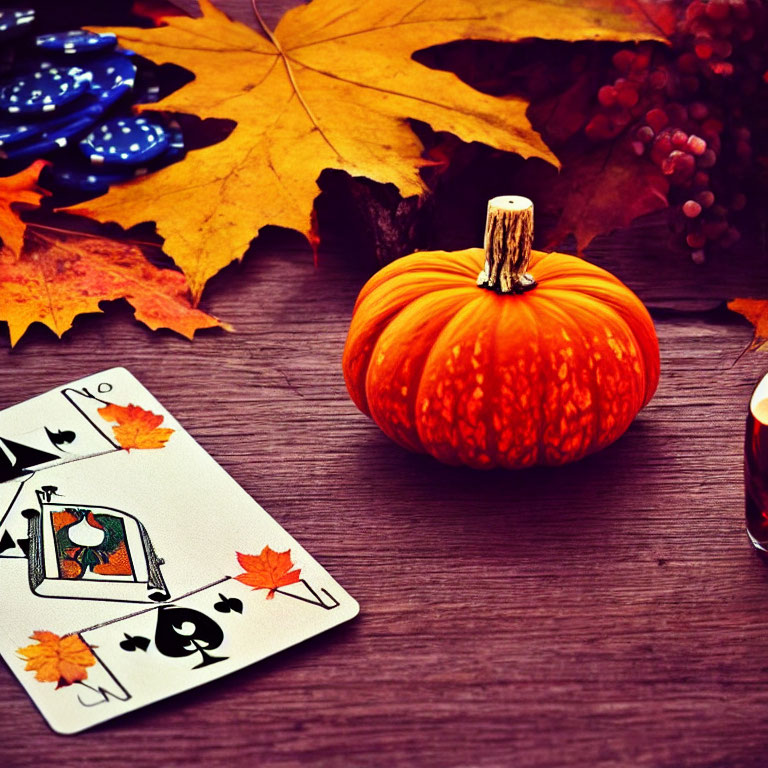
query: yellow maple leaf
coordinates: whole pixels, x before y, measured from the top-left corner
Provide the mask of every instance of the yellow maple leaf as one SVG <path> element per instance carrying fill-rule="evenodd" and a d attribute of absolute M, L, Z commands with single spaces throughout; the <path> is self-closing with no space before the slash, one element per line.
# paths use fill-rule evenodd
<path fill-rule="evenodd" d="M 44 191 L 37 188 L 36 184 L 41 170 L 45 163 L 42 159 L 37 161 L 24 170 L 12 176 L 0 178 L 0 239 L 3 245 L 3 250 L 8 251 L 13 258 L 18 257 L 21 252 L 27 224 L 21 220 L 15 207 L 19 203 L 38 205 Z"/>
<path fill-rule="evenodd" d="M 449 131 L 466 142 L 479 141 L 504 150 L 559 163 L 524 116 L 528 102 L 518 97 L 497 98 L 475 91 L 449 72 L 432 70 L 412 60 L 413 51 L 463 38 L 514 40 L 532 37 L 567 39 L 660 39 L 658 31 L 632 3 L 604 0 L 521 0 L 505 4 L 494 0 L 422 0 L 406 8 L 400 0 L 317 0 L 287 12 L 273 33 L 262 24 L 266 36 L 225 16 L 207 0 L 199 0 L 203 18 L 168 17 L 166 26 L 152 29 L 112 28 L 124 46 L 158 63 L 172 62 L 195 73 L 194 81 L 147 108 L 193 113 L 202 117 L 235 120 L 238 125 L 224 142 L 188 153 L 186 159 L 139 180 L 111 188 L 108 194 L 71 210 L 128 227 L 143 221 L 154 221 L 165 242 L 164 248 L 187 276 L 195 302 L 210 277 L 243 254 L 263 225 L 276 225 L 309 233 L 313 202 L 318 193 L 316 179 L 327 167 L 397 186 L 403 197 L 423 193 L 421 145 L 405 118 L 423 121 L 437 131 Z"/>
<path fill-rule="evenodd" d="M 191 339 L 197 329 L 219 326 L 231 331 L 231 326 L 191 306 L 187 281 L 179 271 L 154 267 L 137 247 L 127 243 L 98 237 L 66 236 L 54 241 L 37 233 L 28 237 L 27 245 L 18 258 L 9 249 L 0 253 L 0 319 L 8 322 L 12 347 L 18 341 L 32 323 L 40 321 L 60 337 L 71 325 L 76 316 L 83 313 L 100 312 L 100 301 L 124 298 L 134 307 L 136 318 L 154 330 L 161 327 L 171 329 Z"/>
<path fill-rule="evenodd" d="M 173 429 L 160 427 L 164 417 L 135 405 L 121 406 L 113 403 L 99 409 L 98 412 L 105 421 L 118 423 L 112 428 L 115 438 L 122 448 L 129 451 L 133 449 L 156 449 L 163 448 L 173 433 Z"/>
<path fill-rule="evenodd" d="M 57 688 L 67 686 L 87 678 L 87 668 L 96 664 L 96 659 L 89 646 L 77 635 L 66 635 L 62 637 L 54 633 L 46 631 L 36 631 L 29 637 L 36 643 L 17 649 L 17 653 L 27 661 L 25 671 L 35 671 L 35 679 L 41 682 L 57 682 Z"/>

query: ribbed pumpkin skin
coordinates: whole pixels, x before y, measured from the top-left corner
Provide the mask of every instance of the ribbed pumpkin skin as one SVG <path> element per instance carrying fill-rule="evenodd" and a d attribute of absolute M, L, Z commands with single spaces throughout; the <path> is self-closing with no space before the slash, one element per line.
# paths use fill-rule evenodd
<path fill-rule="evenodd" d="M 635 294 L 609 273 L 574 256 L 533 251 L 529 269 L 538 286 L 522 295 L 503 295 L 475 286 L 485 260 L 482 248 L 452 252 L 420 252 L 391 263 L 368 280 L 357 299 L 343 357 L 344 377 L 353 402 L 391 438 L 412 451 L 427 452 L 444 463 L 482 468 L 564 464 L 601 449 L 620 437 L 657 388 L 660 367 L 658 342 L 650 316 Z"/>

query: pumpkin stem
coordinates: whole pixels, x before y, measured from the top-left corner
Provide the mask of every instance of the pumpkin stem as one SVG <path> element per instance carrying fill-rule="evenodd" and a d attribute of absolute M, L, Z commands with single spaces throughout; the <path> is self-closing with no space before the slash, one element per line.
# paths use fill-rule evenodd
<path fill-rule="evenodd" d="M 484 244 L 485 252 L 485 268 L 478 276 L 477 285 L 503 294 L 524 292 L 535 287 L 536 283 L 532 275 L 526 272 L 530 260 L 533 234 L 533 202 L 527 198 L 519 196 L 500 196 L 490 200 L 488 205 Z"/>

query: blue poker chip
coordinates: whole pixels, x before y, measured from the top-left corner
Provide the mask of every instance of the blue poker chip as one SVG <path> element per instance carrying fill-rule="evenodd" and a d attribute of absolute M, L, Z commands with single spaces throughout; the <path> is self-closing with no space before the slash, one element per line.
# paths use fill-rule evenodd
<path fill-rule="evenodd" d="M 113 33 L 99 33 L 82 30 L 72 30 L 65 32 L 60 32 L 40 35 L 36 37 L 35 44 L 38 48 L 53 53 L 72 54 L 93 53 L 112 49 L 116 46 L 117 38 Z"/>
<path fill-rule="evenodd" d="M 22 143 L 42 133 L 44 129 L 38 125 L 33 123 L 26 124 L 12 123 L 0 123 L 0 148 L 4 148 L 18 143 Z"/>
<path fill-rule="evenodd" d="M 90 89 L 99 99 L 102 104 L 107 106 L 113 103 L 132 90 L 135 83 L 137 69 L 126 55 L 115 53 L 89 61 L 88 66 L 92 76 L 90 83 Z"/>
<path fill-rule="evenodd" d="M 91 77 L 91 73 L 78 67 L 63 68 L 51 66 L 46 68 L 39 68 L 32 72 L 21 74 L 0 88 L 0 109 L 14 116 L 37 115 L 55 111 L 71 103 L 86 92 Z"/>
<path fill-rule="evenodd" d="M 169 124 L 166 130 L 169 140 L 168 147 L 164 153 L 157 158 L 155 162 L 158 167 L 169 165 L 183 158 L 186 153 L 186 149 L 183 134 L 178 123 L 174 121 Z"/>
<path fill-rule="evenodd" d="M 95 196 L 106 193 L 111 185 L 133 178 L 135 174 L 133 170 L 127 169 L 122 172 L 106 172 L 102 170 L 84 169 L 71 165 L 55 164 L 46 169 L 45 183 L 59 188 L 87 193 Z"/>
<path fill-rule="evenodd" d="M 56 114 L 52 117 L 37 121 L 23 123 L 0 120 L 0 151 L 5 151 L 19 144 L 28 142 L 44 133 L 64 129 L 75 121 L 87 119 L 88 127 L 97 121 L 104 109 L 91 98 L 90 103 L 78 104 L 78 108 L 65 114 Z"/>
<path fill-rule="evenodd" d="M 26 25 L 30 24 L 35 19 L 35 13 L 34 9 L 4 9 L 0 10 L 0 38 L 8 36 L 19 31 Z"/>
<path fill-rule="evenodd" d="M 31 141 L 0 149 L 0 159 L 19 161 L 41 156 L 51 151 L 66 147 L 72 139 L 80 137 L 92 127 L 102 112 L 98 109 L 68 116 L 57 121 L 51 121 L 44 132 Z"/>
<path fill-rule="evenodd" d="M 163 154 L 168 148 L 170 143 L 168 134 L 162 126 L 144 117 L 139 117 L 119 117 L 113 118 L 100 125 L 81 141 L 79 145 L 81 152 L 89 159 L 92 164 L 141 165 Z"/>

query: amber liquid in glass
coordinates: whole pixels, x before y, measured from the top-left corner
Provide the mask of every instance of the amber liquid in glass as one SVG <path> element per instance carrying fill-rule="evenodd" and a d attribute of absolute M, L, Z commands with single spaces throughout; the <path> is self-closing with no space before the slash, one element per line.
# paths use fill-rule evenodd
<path fill-rule="evenodd" d="M 768 375 L 765 376 L 756 389 L 751 401 L 747 420 L 745 442 L 745 486 L 746 526 L 749 537 L 756 549 L 768 557 Z"/>

